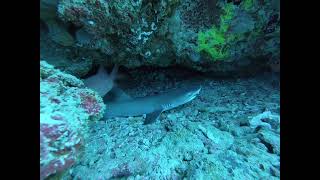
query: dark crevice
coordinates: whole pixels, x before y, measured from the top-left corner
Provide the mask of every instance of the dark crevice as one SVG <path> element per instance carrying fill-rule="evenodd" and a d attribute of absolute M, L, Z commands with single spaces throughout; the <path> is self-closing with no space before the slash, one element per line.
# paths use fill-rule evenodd
<path fill-rule="evenodd" d="M 262 139 L 260 139 L 261 143 L 263 144 L 267 147 L 268 151 L 266 152 L 273 154 L 274 154 L 274 152 L 273 148 L 271 144 Z"/>

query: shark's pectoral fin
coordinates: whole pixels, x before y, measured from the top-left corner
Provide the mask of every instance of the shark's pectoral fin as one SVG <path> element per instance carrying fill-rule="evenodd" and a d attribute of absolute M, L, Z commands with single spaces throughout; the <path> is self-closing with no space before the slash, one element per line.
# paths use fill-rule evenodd
<path fill-rule="evenodd" d="M 157 110 L 151 113 L 147 114 L 144 122 L 144 125 L 153 123 L 154 122 L 158 119 L 163 110 L 164 109 L 159 109 L 161 110 Z"/>

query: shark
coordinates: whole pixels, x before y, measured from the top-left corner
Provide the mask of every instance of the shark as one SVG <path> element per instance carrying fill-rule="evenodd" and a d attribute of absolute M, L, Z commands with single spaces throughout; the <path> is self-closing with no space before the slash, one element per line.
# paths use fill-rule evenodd
<path fill-rule="evenodd" d="M 175 108 L 179 106 L 187 103 L 197 97 L 201 90 L 201 86 L 194 85 L 190 87 L 171 90 L 165 93 L 161 94 L 143 97 L 134 98 L 125 98 L 121 100 L 117 101 L 107 101 L 106 104 L 107 108 L 104 115 L 105 118 L 122 117 L 146 115 L 145 119 L 144 124 L 150 124 L 156 121 L 159 117 L 162 112 Z"/>
<path fill-rule="evenodd" d="M 90 77 L 84 81 L 86 86 L 96 91 L 103 97 L 105 105 L 107 106 L 103 119 L 107 119 L 117 117 L 124 117 L 146 115 L 146 117 L 143 124 L 145 125 L 153 123 L 158 120 L 162 112 L 172 109 L 187 103 L 191 101 L 197 97 L 200 92 L 202 87 L 199 85 L 194 85 L 182 88 L 174 89 L 164 93 L 150 96 L 133 98 L 126 94 L 122 89 L 115 85 L 114 81 L 116 74 L 118 70 L 118 66 L 116 64 L 109 76 L 106 71 L 100 67 L 98 73 Z"/>

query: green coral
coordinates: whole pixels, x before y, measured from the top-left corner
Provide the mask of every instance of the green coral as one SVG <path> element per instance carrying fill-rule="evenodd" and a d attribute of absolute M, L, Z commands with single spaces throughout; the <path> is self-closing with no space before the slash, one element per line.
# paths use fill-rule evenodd
<path fill-rule="evenodd" d="M 223 9 L 223 13 L 221 17 L 220 18 L 221 24 L 225 24 L 229 23 L 229 21 L 233 19 L 234 15 L 234 11 L 233 6 L 234 5 L 228 4 L 226 5 L 225 5 Z"/>
<path fill-rule="evenodd" d="M 244 0 L 243 3 L 242 7 L 243 5 L 243 7 L 246 11 L 250 10 L 253 6 L 254 2 L 254 0 Z"/>
<path fill-rule="evenodd" d="M 204 32 L 199 32 L 198 37 L 198 42 L 199 46 L 198 47 L 198 51 L 203 51 L 207 53 L 215 60 L 223 59 L 223 58 L 227 57 L 227 53 L 224 51 L 222 50 L 225 48 L 223 48 L 226 43 L 226 40 L 224 34 L 215 28 L 214 27 L 209 30 L 210 31 Z"/>
<path fill-rule="evenodd" d="M 215 25 L 210 29 L 207 31 L 198 33 L 198 49 L 196 49 L 200 52 L 202 51 L 208 53 L 214 61 L 219 60 L 225 59 L 225 58 L 229 57 L 230 53 L 228 50 L 228 48 L 227 44 L 234 39 L 234 36 L 227 37 L 226 34 L 230 26 L 229 22 L 233 19 L 234 15 L 233 6 L 230 4 L 228 4 L 224 6 L 222 15 L 220 18 L 220 23 L 219 27 L 215 26 Z"/>

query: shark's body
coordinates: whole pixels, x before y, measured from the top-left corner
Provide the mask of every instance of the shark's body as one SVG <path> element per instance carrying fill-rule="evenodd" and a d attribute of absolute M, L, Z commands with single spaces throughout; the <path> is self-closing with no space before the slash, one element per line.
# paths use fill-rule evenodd
<path fill-rule="evenodd" d="M 194 99 L 199 93 L 201 89 L 201 86 L 191 86 L 193 87 L 179 89 L 170 91 L 166 93 L 158 95 L 143 97 L 113 102 L 106 102 L 107 107 L 104 116 L 106 118 L 118 117 L 137 116 L 145 114 L 147 115 L 144 124 L 148 124 L 153 122 L 157 120 L 160 114 L 164 111 L 169 110 L 186 103 Z"/>
<path fill-rule="evenodd" d="M 146 118 L 144 124 L 149 124 L 157 120 L 160 115 L 163 111 L 169 110 L 186 103 L 194 99 L 200 92 L 202 86 L 193 86 L 186 88 L 176 89 L 163 94 L 151 96 L 136 98 L 132 99 L 127 95 L 119 88 L 114 85 L 114 81 L 119 67 L 115 65 L 110 75 L 106 72 L 102 66 L 100 66 L 98 73 L 84 80 L 85 85 L 90 88 L 98 92 L 100 96 L 104 97 L 104 99 L 106 106 L 106 111 L 103 119 L 108 118 L 116 117 L 120 117 L 137 116 L 146 114 Z"/>

